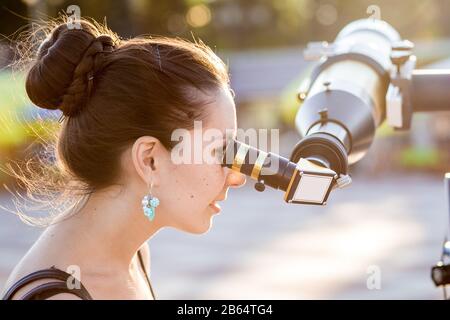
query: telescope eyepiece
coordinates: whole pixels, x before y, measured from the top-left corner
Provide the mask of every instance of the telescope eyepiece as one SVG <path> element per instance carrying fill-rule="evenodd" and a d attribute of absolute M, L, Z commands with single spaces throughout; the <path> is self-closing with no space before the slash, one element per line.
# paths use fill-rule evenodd
<path fill-rule="evenodd" d="M 281 156 L 273 153 L 260 150 L 237 140 L 231 139 L 225 148 L 222 161 L 222 166 L 225 166 L 235 171 L 246 175 L 257 181 L 263 181 L 264 184 L 276 189 L 280 189 L 286 191 L 295 168 L 296 164 Z"/>
<path fill-rule="evenodd" d="M 328 168 L 327 158 L 318 156 L 307 159 L 301 159 L 297 162 L 293 162 L 279 155 L 269 152 L 263 151 L 233 139 L 228 142 L 223 152 L 222 165 L 235 171 L 246 175 L 257 181 L 255 188 L 260 192 L 264 191 L 265 185 L 285 191 L 285 201 L 289 203 L 315 204 L 324 205 L 337 177 L 336 172 Z"/>

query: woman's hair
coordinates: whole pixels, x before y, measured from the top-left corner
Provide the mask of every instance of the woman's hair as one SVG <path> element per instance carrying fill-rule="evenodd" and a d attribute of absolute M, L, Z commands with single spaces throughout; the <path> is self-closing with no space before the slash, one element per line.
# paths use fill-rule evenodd
<path fill-rule="evenodd" d="M 194 120 L 205 117 L 205 97 L 210 96 L 221 87 L 230 85 L 226 67 L 213 51 L 201 42 L 192 43 L 178 38 L 154 37 L 141 37 L 124 40 L 103 26 L 93 21 L 84 19 L 80 21 L 80 28 L 73 28 L 64 19 L 53 25 L 45 40 L 40 44 L 26 78 L 26 91 L 31 101 L 40 108 L 61 110 L 63 118 L 54 146 L 48 149 L 55 154 L 38 159 L 38 165 L 28 163 L 24 169 L 14 170 L 14 175 L 35 199 L 40 199 L 41 204 L 50 203 L 55 211 L 68 211 L 61 202 L 74 201 L 75 190 L 82 191 L 76 195 L 86 195 L 117 182 L 120 174 L 120 157 L 123 151 L 141 136 L 154 136 L 170 151 L 176 142 L 171 141 L 172 130 L 179 128 L 192 129 Z M 31 217 L 26 218 L 22 215 L 23 220 L 36 224 Z M 56 158 L 56 163 L 47 160 Z M 47 198 L 51 193 L 53 200 Z"/>

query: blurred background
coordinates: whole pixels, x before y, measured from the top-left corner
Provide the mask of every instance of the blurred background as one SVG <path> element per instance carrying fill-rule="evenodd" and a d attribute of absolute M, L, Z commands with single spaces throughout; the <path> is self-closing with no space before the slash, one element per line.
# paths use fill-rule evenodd
<path fill-rule="evenodd" d="M 384 125 L 378 131 L 373 145 L 364 159 L 351 168 L 354 183 L 349 187 L 332 193 L 327 207 L 295 206 L 284 204 L 282 193 L 267 189 L 263 194 L 254 191 L 252 181 L 240 190 L 231 190 L 228 200 L 208 235 L 196 236 L 165 229 L 151 240 L 151 273 L 157 297 L 161 299 L 317 299 L 438 299 L 442 292 L 434 287 L 430 278 L 430 268 L 440 257 L 441 245 L 449 224 L 442 179 L 450 167 L 450 114 L 414 114 L 412 131 L 399 133 Z M 367 7 L 374 4 L 381 8 L 381 18 L 389 23 L 405 38 L 414 42 L 419 68 L 450 68 L 450 0 L 357 1 L 343 0 L 163 0 L 83 1 L 0 0 L 0 165 L 23 158 L 35 151 L 34 142 L 42 127 L 57 128 L 58 114 L 37 110 L 26 97 L 22 71 L 11 66 L 18 59 L 14 41 L 19 33 L 28 30 L 32 21 L 55 17 L 70 5 L 79 5 L 82 15 L 106 22 L 110 28 L 125 38 L 145 34 L 202 39 L 228 64 L 235 93 L 239 128 L 280 128 L 281 154 L 287 157 L 300 138 L 293 125 L 298 106 L 296 90 L 311 65 L 303 59 L 302 51 L 309 41 L 333 41 L 340 29 L 353 20 L 370 17 Z M 14 215 L 0 209 L 0 288 L 14 266 L 43 230 L 25 225 Z M 373 269 L 380 270 L 381 288 L 370 291 L 367 282 Z M 0 206 L 11 206 L 11 195 L 0 187 Z M 1 170 L 0 184 L 15 184 Z"/>

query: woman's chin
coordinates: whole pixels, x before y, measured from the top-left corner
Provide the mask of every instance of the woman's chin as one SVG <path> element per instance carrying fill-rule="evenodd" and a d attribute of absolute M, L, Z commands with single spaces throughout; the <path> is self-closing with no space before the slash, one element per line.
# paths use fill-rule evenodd
<path fill-rule="evenodd" d="M 196 234 L 200 234 L 199 235 L 208 233 L 210 230 L 213 224 L 213 216 L 210 216 L 202 223 L 196 226 L 195 231 L 192 233 Z"/>
<path fill-rule="evenodd" d="M 213 224 L 213 219 L 214 215 L 211 214 L 208 209 L 208 212 L 203 215 L 203 218 L 195 224 L 191 224 L 189 227 L 184 229 L 183 231 L 193 234 L 197 234 L 199 235 L 207 233 L 211 228 Z"/>

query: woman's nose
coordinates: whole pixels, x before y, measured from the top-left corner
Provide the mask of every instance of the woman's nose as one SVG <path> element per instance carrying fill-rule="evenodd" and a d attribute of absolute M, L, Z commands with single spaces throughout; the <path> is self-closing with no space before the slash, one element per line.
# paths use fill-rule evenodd
<path fill-rule="evenodd" d="M 246 180 L 246 178 L 244 174 L 230 170 L 227 178 L 227 184 L 231 187 L 236 188 L 240 187 L 245 184 Z"/>

